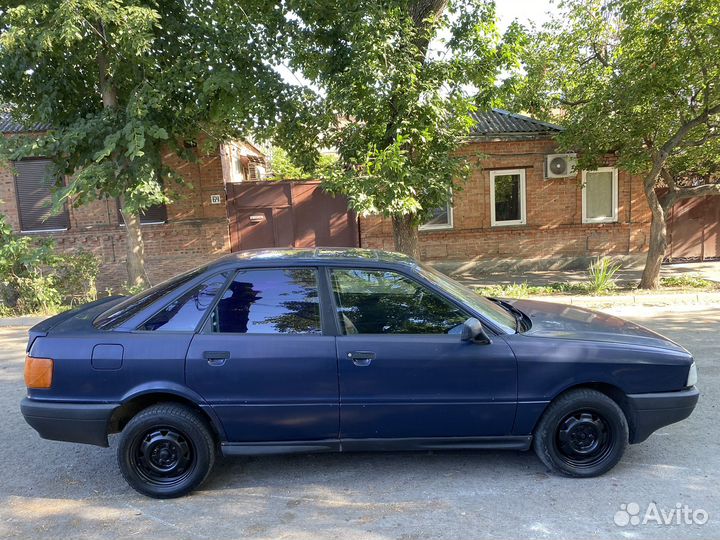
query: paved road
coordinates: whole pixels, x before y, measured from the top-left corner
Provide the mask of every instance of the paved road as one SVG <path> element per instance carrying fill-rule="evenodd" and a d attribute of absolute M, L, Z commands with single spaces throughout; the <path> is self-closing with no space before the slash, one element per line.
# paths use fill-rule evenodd
<path fill-rule="evenodd" d="M 322 455 L 221 460 L 207 483 L 195 495 L 175 501 L 158 501 L 141 497 L 125 485 L 116 467 L 114 449 L 42 441 L 20 418 L 17 404 L 23 394 L 22 367 L 25 329 L 0 329 L 0 439 L 3 468 L 0 478 L 0 538 L 144 538 L 163 539 L 286 538 L 315 539 L 534 538 L 720 538 L 720 447 L 718 443 L 720 340 L 720 309 L 696 306 L 672 309 L 625 308 L 622 314 L 664 333 L 688 347 L 696 356 L 700 372 L 701 402 L 689 421 L 662 429 L 643 444 L 631 447 L 620 465 L 600 479 L 572 480 L 548 474 L 532 453 L 471 452 Z M 658 510 L 672 511 L 678 503 L 708 512 L 709 520 L 703 525 L 615 525 L 614 517 L 621 504 L 637 503 L 643 516 L 648 505 L 655 502 Z"/>

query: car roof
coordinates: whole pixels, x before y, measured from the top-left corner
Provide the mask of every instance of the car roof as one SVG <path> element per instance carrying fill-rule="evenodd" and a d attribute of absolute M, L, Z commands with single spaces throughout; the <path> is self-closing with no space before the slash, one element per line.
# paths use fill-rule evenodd
<path fill-rule="evenodd" d="M 247 250 L 238 252 L 223 256 L 211 263 L 210 268 L 229 263 L 268 263 L 273 265 L 277 264 L 298 263 L 321 263 L 325 264 L 354 262 L 370 263 L 399 264 L 412 266 L 417 263 L 410 257 L 401 253 L 362 248 L 341 248 L 322 247 L 318 248 L 270 248 Z"/>

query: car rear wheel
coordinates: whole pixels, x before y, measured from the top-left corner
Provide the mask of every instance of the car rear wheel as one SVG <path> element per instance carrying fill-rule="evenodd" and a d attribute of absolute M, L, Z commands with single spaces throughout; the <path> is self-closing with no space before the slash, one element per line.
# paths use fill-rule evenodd
<path fill-rule="evenodd" d="M 628 443 L 629 433 L 627 420 L 622 410 L 615 401 L 600 392 L 589 389 L 579 389 L 570 391 L 556 399 L 547 409 L 536 428 L 534 436 L 534 449 L 541 461 L 550 469 L 572 477 L 592 477 L 601 475 L 613 468 L 620 460 Z"/>
<path fill-rule="evenodd" d="M 208 476 L 213 465 L 215 456 L 215 446 L 211 432 L 202 416 L 186 406 L 171 403 L 155 405 L 143 410 L 130 420 L 121 433 L 118 450 L 118 460 L 121 473 L 130 486 L 140 493 L 155 498 L 172 498 L 182 496 L 197 488 Z"/>

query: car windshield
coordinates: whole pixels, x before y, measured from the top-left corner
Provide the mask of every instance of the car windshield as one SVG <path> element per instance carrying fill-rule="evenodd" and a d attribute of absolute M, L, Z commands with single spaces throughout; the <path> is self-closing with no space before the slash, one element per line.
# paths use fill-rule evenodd
<path fill-rule="evenodd" d="M 472 290 L 433 268 L 422 264 L 418 264 L 417 269 L 420 274 L 444 291 L 456 298 L 497 325 L 503 330 L 509 333 L 516 333 L 517 323 L 515 316 L 509 311 L 497 304 L 478 294 Z"/>
<path fill-rule="evenodd" d="M 205 271 L 207 267 L 201 267 L 175 277 L 124 300 L 98 316 L 93 323 L 96 328 L 105 330 L 117 327 L 132 317 L 140 311 L 168 293 L 177 287 L 188 282 Z"/>

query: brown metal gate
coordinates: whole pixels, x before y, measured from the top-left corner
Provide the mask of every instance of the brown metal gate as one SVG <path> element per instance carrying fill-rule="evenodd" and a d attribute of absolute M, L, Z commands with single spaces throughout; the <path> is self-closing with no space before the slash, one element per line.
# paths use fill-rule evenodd
<path fill-rule="evenodd" d="M 293 182 L 276 182 L 263 181 L 227 184 L 228 213 L 232 251 L 269 247 L 357 247 L 359 243 L 358 219 L 355 213 L 348 210 L 347 200 L 343 197 L 334 197 L 321 189 L 319 181 Z"/>
<path fill-rule="evenodd" d="M 714 197 L 705 197 L 685 200 L 675 204 L 671 210 L 668 222 L 668 230 L 670 242 L 668 252 L 668 259 L 673 260 L 691 259 L 702 260 L 720 257 L 720 198 Z"/>

